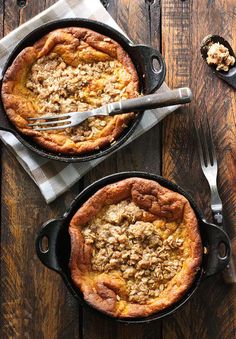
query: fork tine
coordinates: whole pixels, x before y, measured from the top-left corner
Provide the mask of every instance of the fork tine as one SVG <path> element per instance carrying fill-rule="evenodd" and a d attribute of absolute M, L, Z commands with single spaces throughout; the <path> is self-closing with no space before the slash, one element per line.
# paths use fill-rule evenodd
<path fill-rule="evenodd" d="M 41 131 L 54 130 L 64 129 L 66 128 L 73 127 L 73 126 L 72 124 L 68 124 L 66 125 L 51 127 L 36 128 L 33 130 L 37 131 Z"/>
<path fill-rule="evenodd" d="M 202 167 L 203 166 L 205 166 L 205 162 L 204 157 L 202 144 L 201 140 L 202 138 L 202 131 L 199 129 L 197 129 L 196 124 L 193 122 L 194 129 L 197 141 L 197 143 L 198 151 Z"/>
<path fill-rule="evenodd" d="M 70 122 L 70 118 L 68 119 L 56 121 L 44 122 L 40 122 L 36 123 L 28 124 L 28 126 L 33 126 L 31 127 L 35 126 L 39 126 L 50 125 L 56 125 L 54 124 L 58 125 L 59 123 Z"/>
<path fill-rule="evenodd" d="M 209 155 L 211 163 L 212 167 L 213 166 L 215 162 L 216 164 L 216 155 L 215 148 L 213 142 L 213 138 L 211 129 L 210 128 L 209 121 L 207 118 L 207 125 L 206 123 L 208 131 L 207 135 L 208 143 Z"/>
<path fill-rule="evenodd" d="M 62 117 L 70 117 L 70 114 L 72 113 L 64 113 L 66 114 L 61 114 L 57 116 L 43 116 L 31 118 L 27 118 L 27 120 L 31 121 L 38 120 L 45 120 L 60 119 Z"/>
<path fill-rule="evenodd" d="M 69 124 L 60 126 L 45 127 L 44 129 L 44 127 L 42 128 L 38 127 L 40 128 L 34 128 L 35 131 L 39 131 L 52 130 L 61 129 L 70 128 L 78 125 L 78 123 L 81 123 L 77 120 L 74 122 L 70 122 Z M 83 119 L 80 121 L 82 122 L 85 120 Z M 70 121 L 69 119 L 66 121 Z M 51 122 L 50 125 L 52 124 Z"/>
<path fill-rule="evenodd" d="M 199 129 L 197 129 L 195 123 L 194 125 L 195 133 L 197 137 L 198 149 L 201 162 L 202 166 L 206 167 L 211 166 L 213 166 L 216 162 L 216 158 L 215 147 L 214 147 L 212 134 L 209 123 L 209 121 L 207 118 L 204 120 L 206 128 L 206 131 L 204 131 L 203 122 L 201 119 Z"/>
<path fill-rule="evenodd" d="M 200 121 L 201 140 L 202 149 L 204 161 L 205 167 L 206 167 L 210 164 L 211 164 L 209 152 L 209 149 L 207 140 L 206 133 L 204 133 L 203 123 L 204 122 Z"/>

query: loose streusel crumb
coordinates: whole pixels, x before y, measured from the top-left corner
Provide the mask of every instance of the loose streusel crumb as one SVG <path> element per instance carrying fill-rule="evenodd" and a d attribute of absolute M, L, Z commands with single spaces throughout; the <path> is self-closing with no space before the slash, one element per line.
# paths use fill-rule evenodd
<path fill-rule="evenodd" d="M 114 270 L 120 274 L 126 282 L 128 297 L 128 301 L 141 304 L 145 304 L 149 299 L 158 297 L 163 290 L 167 288 L 170 281 L 181 269 L 185 259 L 182 245 L 184 241 L 181 235 L 181 223 L 179 226 L 176 222 L 168 223 L 163 220 L 156 220 L 153 222 L 142 221 L 142 216 L 144 211 L 132 202 L 125 200 L 117 204 L 104 207 L 100 213 L 81 231 L 85 239 L 85 245 L 93 244 L 93 250 L 91 266 L 92 271 L 101 273 L 103 272 L 107 273 Z M 162 231 L 163 227 L 172 230 L 171 235 L 166 236 L 166 233 Z"/>
<path fill-rule="evenodd" d="M 116 60 L 108 61 L 102 61 L 91 63 L 81 63 L 76 67 L 69 66 L 64 62 L 62 58 L 55 53 L 51 53 L 48 55 L 40 58 L 32 67 L 26 84 L 26 88 L 33 92 L 37 100 L 39 115 L 56 115 L 62 113 L 81 111 L 86 111 L 93 108 L 101 106 L 109 102 L 128 98 L 124 78 L 129 83 L 131 76 L 122 66 L 120 62 Z M 67 129 L 65 133 L 71 135 L 71 139 L 76 142 L 90 139 L 96 137 L 113 117 L 91 117 L 78 127 L 71 129 Z M 118 81 L 122 76 L 122 82 Z"/>
<path fill-rule="evenodd" d="M 43 120 L 44 116 L 56 117 L 60 114 L 71 112 L 82 112 L 100 107 L 111 102 L 137 97 L 141 86 L 136 68 L 130 57 L 120 44 L 108 37 L 89 29 L 81 27 L 66 27 L 51 31 L 33 44 L 23 49 L 17 56 L 4 75 L 1 91 L 4 108 L 10 120 L 22 134 L 28 136 L 38 145 L 44 149 L 57 154 L 80 155 L 95 153 L 101 155 L 104 148 L 109 147 L 113 141 L 124 141 L 123 137 L 134 123 L 136 115 L 133 111 L 113 116 L 105 116 L 93 117 L 72 128 L 67 128 L 68 122 L 60 123 L 60 129 L 51 129 L 55 124 L 49 119 Z M 30 125 L 28 119 L 38 117 L 42 119 L 34 122 L 48 122 L 46 130 L 40 130 Z"/>
<path fill-rule="evenodd" d="M 73 282 L 83 294 L 85 301 L 97 309 L 110 315 L 122 318 L 143 317 L 161 311 L 179 301 L 187 292 L 201 270 L 202 246 L 196 215 L 185 197 L 178 193 L 162 186 L 157 181 L 136 177 L 130 177 L 107 185 L 95 192 L 77 211 L 70 222 L 69 229 L 71 240 L 70 270 Z"/>
<path fill-rule="evenodd" d="M 235 58 L 229 54 L 229 50 L 223 45 L 218 42 L 219 43 L 212 43 L 209 47 L 207 54 L 208 55 L 207 60 L 206 58 L 208 64 L 213 65 L 217 65 L 216 70 L 219 71 L 223 70 L 224 71 L 228 71 L 230 67 L 234 65 L 235 63 Z"/>

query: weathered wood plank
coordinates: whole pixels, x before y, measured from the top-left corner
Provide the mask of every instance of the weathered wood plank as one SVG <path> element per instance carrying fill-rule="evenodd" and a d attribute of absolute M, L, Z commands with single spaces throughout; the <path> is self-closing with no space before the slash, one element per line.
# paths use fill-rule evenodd
<path fill-rule="evenodd" d="M 119 171 L 140 170 L 149 172 L 160 173 L 160 136 L 159 127 L 157 126 L 150 131 L 108 159 L 98 166 L 85 177 L 84 184 L 86 185 L 106 175 Z M 159 26 L 160 9 L 159 0 L 152 5 L 148 4 L 144 1 L 118 0 L 109 2 L 108 10 L 121 27 L 125 30 L 132 40 L 137 43 L 150 44 L 154 47 L 159 48 L 160 35 Z M 110 338 L 114 339 L 129 338 L 135 339 L 142 338 L 161 338 L 161 322 L 156 322 L 146 325 L 131 325 L 127 326 L 119 324 L 112 320 L 104 320 L 100 317 L 85 311 L 83 318 L 83 330 L 85 339 L 92 338 L 101 339 Z"/>
<path fill-rule="evenodd" d="M 4 7 L 4 3 L 2 0 L 0 3 L 0 36 L 2 39 L 3 35 L 3 17 Z"/>
<path fill-rule="evenodd" d="M 35 338 L 57 338 L 59 335 L 72 336 L 78 332 L 78 312 L 77 308 L 75 309 L 76 304 L 65 287 L 60 277 L 53 272 L 45 268 L 36 257 L 34 243 L 37 232 L 45 220 L 61 213 L 61 209 L 64 208 L 63 204 L 54 204 L 54 206 L 45 206 L 43 199 L 34 184 L 30 182 L 28 176 L 20 167 L 14 158 L 5 149 L 2 154 L 5 159 L 2 171 L 2 175 L 4 179 L 2 186 L 3 191 L 2 195 L 1 250 L 1 317 L 1 324 L 0 333 L 2 338 L 16 337 Z M 27 199 L 27 206 L 24 204 Z M 20 181 L 21 185 L 17 185 Z"/>
<path fill-rule="evenodd" d="M 164 124 L 163 145 L 163 174 L 176 182 L 190 192 L 207 218 L 211 219 L 209 189 L 201 171 L 191 121 L 195 120 L 196 124 L 201 117 L 208 116 L 212 128 L 219 161 L 219 188 L 226 213 L 231 235 L 235 234 L 236 215 L 234 211 L 236 206 L 235 170 L 235 94 L 232 89 L 215 77 L 201 58 L 199 51 L 200 42 L 207 34 L 222 34 L 235 45 L 235 4 L 234 0 L 222 1 L 199 1 L 190 0 L 185 2 L 168 0 L 163 0 L 162 5 L 162 46 L 167 65 L 167 83 L 172 87 L 189 85 L 192 89 L 194 94 L 194 99 L 189 108 L 184 107 L 178 113 L 166 119 Z M 235 295 L 236 289 L 224 284 L 221 276 L 217 275 L 203 282 L 193 299 L 173 316 L 163 321 L 163 338 L 235 338 Z"/>
<path fill-rule="evenodd" d="M 40 230 L 42 223 L 51 218 L 61 215 L 72 200 L 78 190 L 79 183 L 59 200 L 47 207 L 37 187 L 6 148 L 2 146 L 1 201 L 1 256 L 0 303 L 1 307 L 0 318 L 0 337 L 4 339 L 17 338 L 79 338 L 79 309 L 77 303 L 65 287 L 60 276 L 45 268 L 36 257 L 34 244 L 37 232 Z M 4 18 L 4 28 L 1 24 L 1 34 L 6 34 L 28 19 L 44 9 L 44 1 L 29 1 L 26 7 L 20 9 L 15 1 L 7 0 L 1 3 L 0 12 Z"/>

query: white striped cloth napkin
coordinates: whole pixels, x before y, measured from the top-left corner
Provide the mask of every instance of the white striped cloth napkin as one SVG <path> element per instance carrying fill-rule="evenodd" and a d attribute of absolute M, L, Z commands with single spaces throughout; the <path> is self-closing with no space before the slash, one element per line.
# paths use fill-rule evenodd
<path fill-rule="evenodd" d="M 16 157 L 19 162 L 34 181 L 39 188 L 47 203 L 50 203 L 67 190 L 92 168 L 105 159 L 108 156 L 84 163 L 70 164 L 53 161 L 41 157 L 35 154 L 26 148 L 10 133 L 0 131 L 0 137 L 3 142 Z M 34 29 L 45 23 L 58 19 L 78 17 L 92 19 L 103 22 L 124 33 L 104 8 L 99 0 L 59 0 L 59 1 L 24 24 L 20 26 L 5 37 L 0 40 L 0 78 L 6 60 L 13 49 L 20 40 Z M 126 145 L 154 126 L 167 115 L 178 107 L 173 105 L 173 107 L 157 109 L 158 114 L 155 114 L 155 110 L 151 110 L 145 114 L 138 127 L 133 134 L 125 144 Z M 159 91 L 164 91 L 168 90 L 167 84 L 163 84 Z"/>

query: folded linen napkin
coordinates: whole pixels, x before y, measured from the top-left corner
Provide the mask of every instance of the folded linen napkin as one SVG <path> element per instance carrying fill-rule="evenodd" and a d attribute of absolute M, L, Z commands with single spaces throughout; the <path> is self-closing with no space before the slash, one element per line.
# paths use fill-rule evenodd
<path fill-rule="evenodd" d="M 47 203 L 50 203 L 67 190 L 92 168 L 105 159 L 108 156 L 84 163 L 71 164 L 63 163 L 46 159 L 39 156 L 29 150 L 18 141 L 11 133 L 0 131 L 0 137 L 3 142 L 16 157 L 19 162 L 34 181 L 39 188 Z M 124 33 L 115 22 L 102 5 L 99 0 L 59 0 L 59 1 L 24 24 L 20 26 L 5 37 L 0 42 L 0 79 L 4 65 L 9 54 L 20 40 L 34 29 L 43 24 L 57 19 L 78 17 L 91 19 L 103 22 Z M 171 112 L 172 112 L 178 107 L 175 106 L 153 110 L 145 113 L 138 127 L 123 147 L 158 123 L 162 119 Z M 169 90 L 167 85 L 163 84 L 159 91 L 165 91 Z"/>

